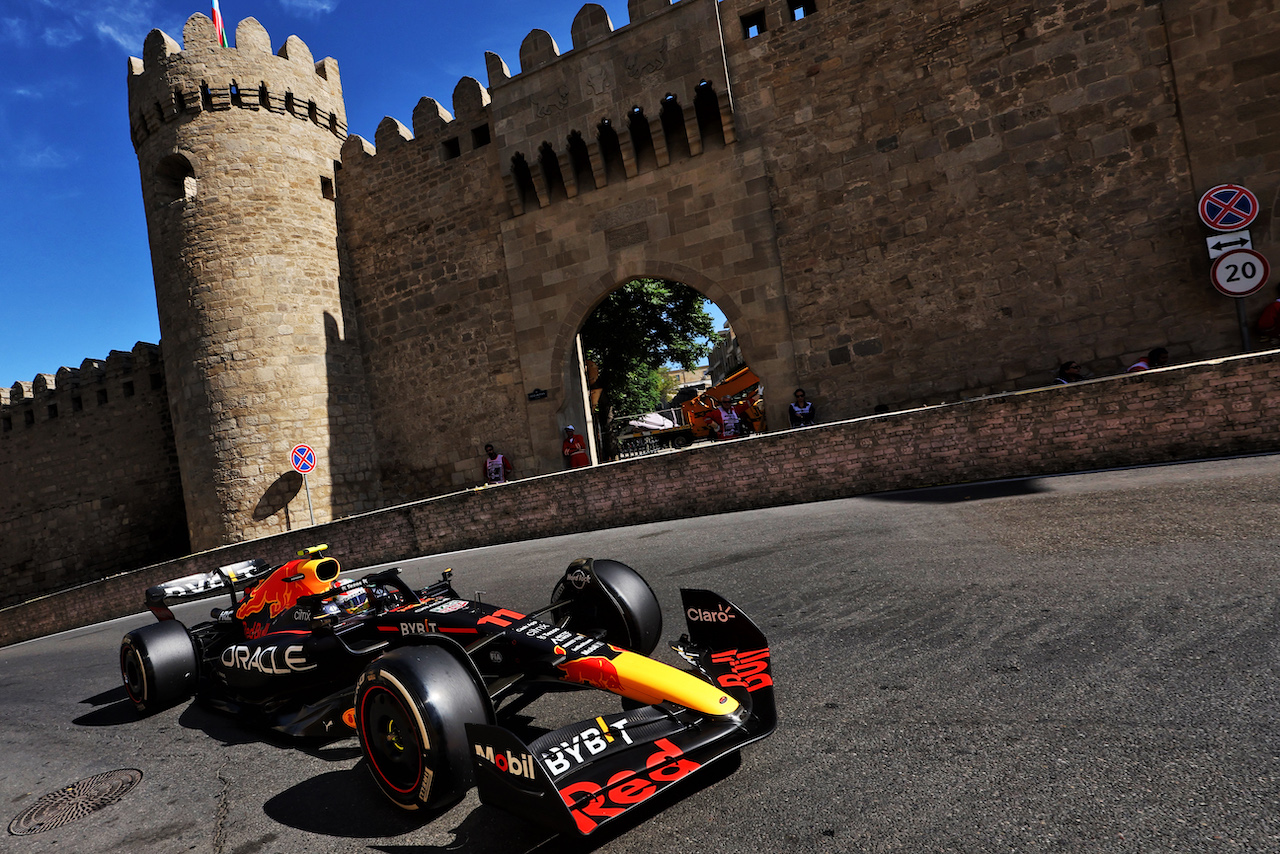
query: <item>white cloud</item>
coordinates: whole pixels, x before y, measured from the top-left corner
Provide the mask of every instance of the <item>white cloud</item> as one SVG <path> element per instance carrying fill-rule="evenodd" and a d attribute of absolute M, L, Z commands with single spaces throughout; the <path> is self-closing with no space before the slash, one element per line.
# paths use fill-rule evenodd
<path fill-rule="evenodd" d="M 0 19 L 0 43 L 26 47 L 38 40 L 51 47 L 70 47 L 93 35 L 112 45 L 136 52 L 152 27 L 158 24 L 182 23 L 172 13 L 159 8 L 155 0 L 57 0 L 6 0 L 6 16 Z"/>
<path fill-rule="evenodd" d="M 18 154 L 18 160 L 21 167 L 30 170 L 44 170 L 61 169 L 69 165 L 73 160 L 55 149 L 47 146 L 38 150 L 32 151 L 23 151 Z"/>
<path fill-rule="evenodd" d="M 72 24 L 62 23 L 63 24 L 49 26 L 44 29 L 41 35 L 42 41 L 47 45 L 53 47 L 65 47 L 81 41 L 84 37 L 83 31 Z"/>
<path fill-rule="evenodd" d="M 0 22 L 0 44 L 12 44 L 20 46 L 27 44 L 30 39 L 30 29 L 27 21 L 17 18 L 2 18 Z"/>
<path fill-rule="evenodd" d="M 339 0 L 280 0 L 281 5 L 286 9 L 305 17 L 313 17 L 332 12 L 339 5 Z"/>

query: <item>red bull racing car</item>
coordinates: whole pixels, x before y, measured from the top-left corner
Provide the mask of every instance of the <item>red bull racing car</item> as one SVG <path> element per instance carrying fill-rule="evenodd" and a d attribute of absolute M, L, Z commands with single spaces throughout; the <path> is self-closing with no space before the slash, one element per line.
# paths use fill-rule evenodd
<path fill-rule="evenodd" d="M 121 642 L 120 665 L 128 696 L 143 715 L 196 696 L 210 706 L 292 736 L 317 739 L 356 735 L 374 780 L 389 799 L 405 809 L 444 810 L 475 784 L 482 801 L 561 831 L 586 835 L 715 760 L 773 732 L 776 718 L 768 641 L 747 615 L 716 593 L 691 588 L 680 591 L 688 631 L 672 647 L 689 666 L 684 670 L 650 658 L 662 628 L 661 607 L 639 573 L 616 560 L 574 560 L 554 587 L 549 605 L 527 614 L 458 596 L 447 569 L 437 583 L 413 591 L 393 568 L 342 581 L 338 561 L 324 556 L 321 545 L 276 568 L 258 559 L 151 587 L 145 601 L 159 621 L 128 633 Z M 600 714 L 524 741 L 502 723 L 547 692 L 594 689 L 621 697 L 623 710 Z M 188 628 L 174 618 L 167 604 L 220 591 L 230 592 L 230 606 L 213 609 L 211 621 Z"/>

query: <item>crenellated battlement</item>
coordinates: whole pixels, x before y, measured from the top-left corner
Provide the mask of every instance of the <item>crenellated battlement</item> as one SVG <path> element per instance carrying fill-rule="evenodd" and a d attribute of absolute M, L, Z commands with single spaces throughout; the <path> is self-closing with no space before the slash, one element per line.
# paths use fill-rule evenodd
<path fill-rule="evenodd" d="M 454 91 L 454 117 L 431 98 L 423 98 L 413 112 L 413 132 L 389 116 L 377 128 L 373 145 L 353 134 L 343 146 L 343 160 L 391 155 L 409 140 L 419 140 L 443 162 L 492 144 L 512 217 L 614 183 L 736 141 L 732 106 L 715 0 L 684 0 L 672 6 L 663 0 L 632 0 L 628 10 L 632 23 L 616 30 L 604 8 L 593 3 L 582 6 L 571 27 L 573 49 L 564 55 L 548 32 L 536 28 L 524 39 L 519 53 L 520 73 L 513 75 L 497 53 L 486 53 L 489 88 L 465 77 Z"/>
<path fill-rule="evenodd" d="M 136 149 L 167 124 L 205 113 L 233 110 L 260 111 L 311 123 L 344 140 L 347 130 L 338 65 L 331 57 L 315 61 L 306 43 L 292 34 L 273 56 L 269 36 L 258 20 L 247 18 L 236 27 L 235 47 L 219 47 L 212 21 L 198 12 L 189 18 L 184 28 L 182 47 L 160 29 L 152 30 L 144 41 L 142 58 L 130 57 L 128 83 L 131 135 Z"/>
<path fill-rule="evenodd" d="M 55 374 L 39 373 L 30 381 L 17 381 L 7 388 L 0 388 L 0 434 L 105 406 L 117 399 L 164 392 L 164 368 L 159 346 L 139 341 L 131 351 L 111 351 L 105 360 L 86 358 L 78 368 L 60 367 Z"/>

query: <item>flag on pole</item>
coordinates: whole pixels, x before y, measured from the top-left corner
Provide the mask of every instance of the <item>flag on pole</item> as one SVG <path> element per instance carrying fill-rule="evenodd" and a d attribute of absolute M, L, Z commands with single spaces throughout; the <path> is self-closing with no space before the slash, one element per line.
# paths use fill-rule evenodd
<path fill-rule="evenodd" d="M 229 47 L 225 29 L 225 25 L 219 7 L 218 0 L 212 0 L 212 16 L 219 46 L 224 47 Z"/>

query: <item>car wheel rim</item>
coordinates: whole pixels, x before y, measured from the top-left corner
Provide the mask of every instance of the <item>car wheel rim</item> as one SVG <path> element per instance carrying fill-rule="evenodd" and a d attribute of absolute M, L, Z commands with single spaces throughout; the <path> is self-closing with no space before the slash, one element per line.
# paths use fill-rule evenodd
<path fill-rule="evenodd" d="M 397 792 L 408 794 L 416 791 L 422 779 L 424 764 L 422 744 L 413 716 L 396 694 L 380 687 L 368 691 L 362 704 L 361 725 L 369 760 L 375 771 L 384 782 Z"/>
<path fill-rule="evenodd" d="M 126 690 L 135 702 L 142 702 L 145 698 L 145 676 L 142 663 L 136 650 L 130 649 L 122 654 L 122 668 Z"/>

